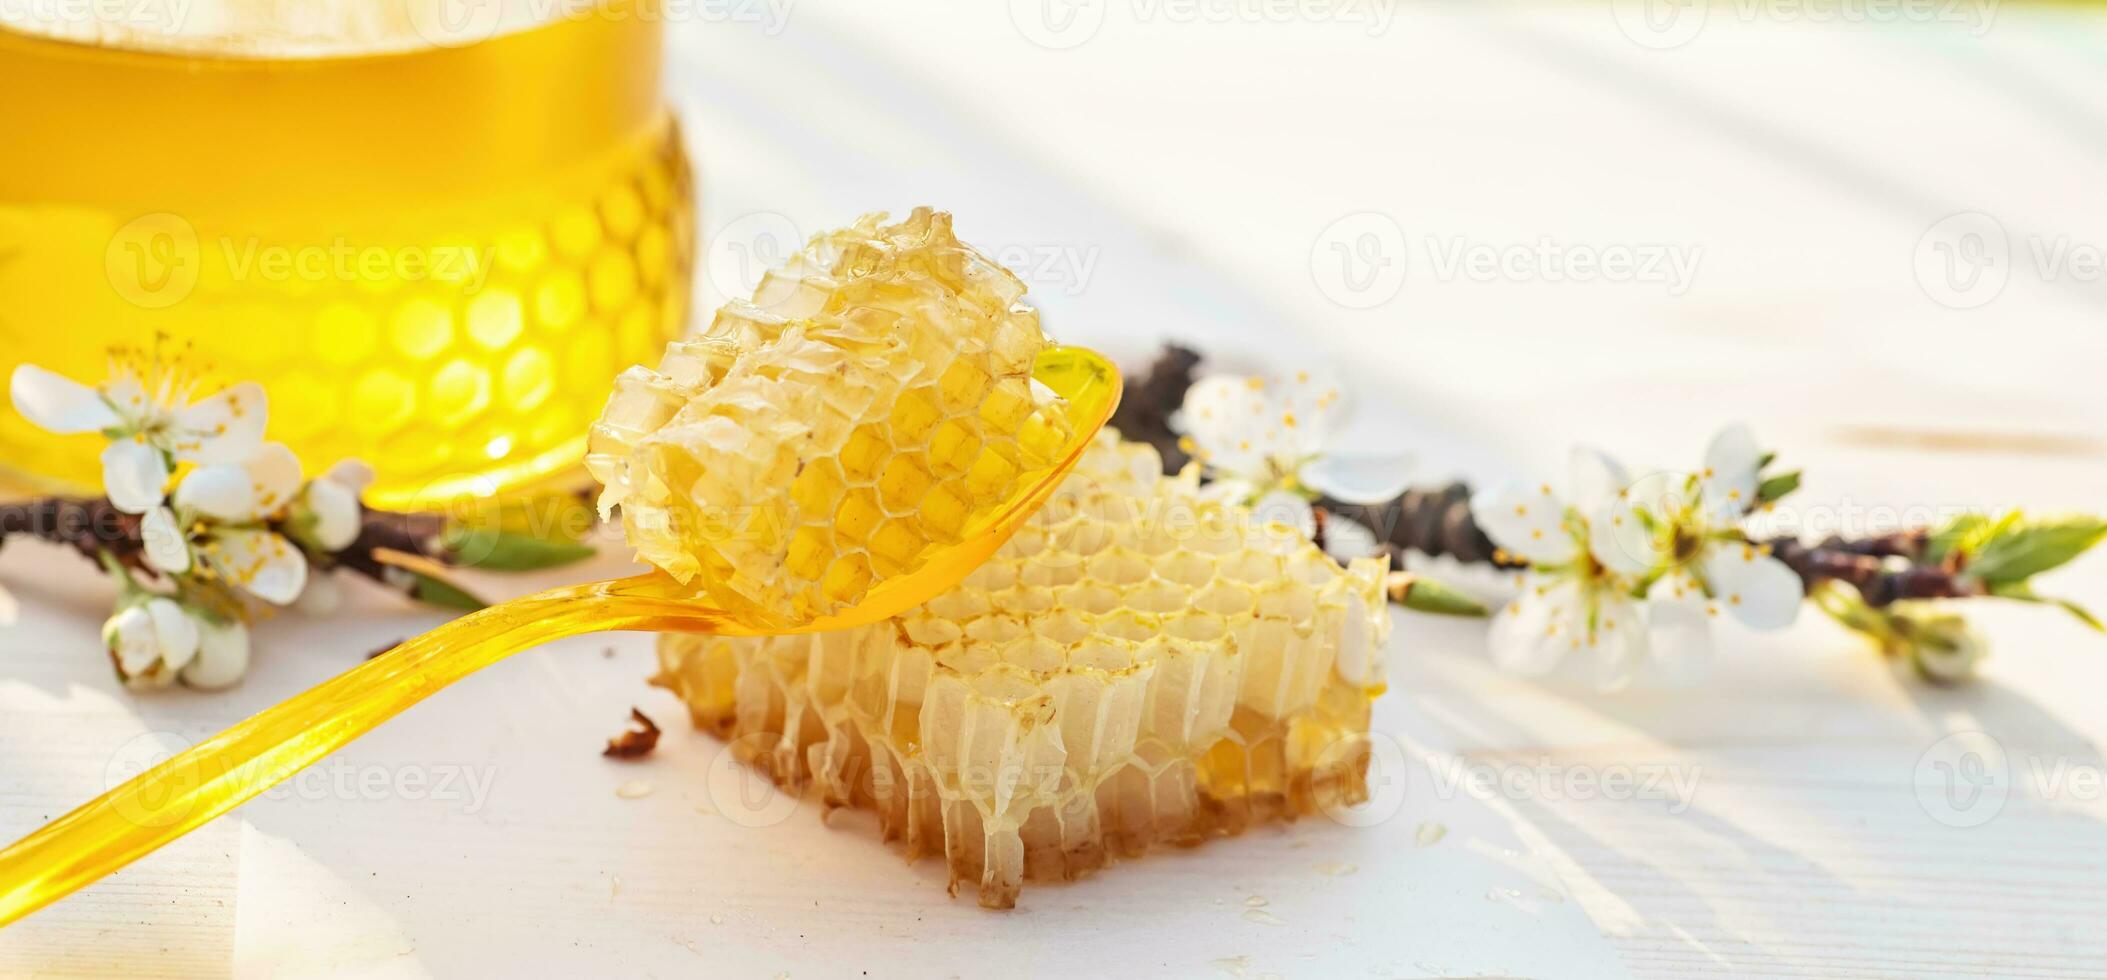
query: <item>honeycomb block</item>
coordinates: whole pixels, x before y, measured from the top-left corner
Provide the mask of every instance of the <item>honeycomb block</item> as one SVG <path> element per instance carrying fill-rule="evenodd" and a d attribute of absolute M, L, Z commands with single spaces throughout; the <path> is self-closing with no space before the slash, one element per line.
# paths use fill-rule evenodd
<path fill-rule="evenodd" d="M 1031 380 L 1035 358 L 1049 344 L 1016 276 L 954 237 L 949 215 L 922 208 L 895 225 L 873 214 L 848 228 L 817 236 L 786 265 L 765 275 L 752 300 L 728 303 L 702 337 L 670 344 L 658 369 L 633 368 L 621 375 L 588 444 L 588 467 L 603 484 L 602 511 L 620 505 L 628 539 L 642 557 L 732 609 L 796 623 L 852 605 L 878 580 L 918 569 L 932 549 L 954 543 L 1016 488 L 1021 474 L 1048 466 L 1068 437 L 1052 393 Z"/>
<path fill-rule="evenodd" d="M 1026 879 L 1071 879 L 1162 842 L 1185 843 L 1364 799 L 1369 708 L 1382 687 L 1380 651 L 1390 623 L 1381 595 L 1385 559 L 1371 558 L 1342 569 L 1293 529 L 1255 524 L 1246 510 L 1202 500 L 1194 473 L 1164 478 L 1155 450 L 1102 433 L 1041 514 L 956 589 L 892 621 L 842 632 L 761 639 L 682 635 L 661 636 L 659 684 L 685 699 L 696 725 L 731 740 L 735 752 L 789 790 L 814 786 L 827 804 L 875 809 L 888 839 L 902 842 L 910 857 L 941 852 L 949 863 L 952 885 L 974 882 L 985 907 L 1010 907 Z"/>

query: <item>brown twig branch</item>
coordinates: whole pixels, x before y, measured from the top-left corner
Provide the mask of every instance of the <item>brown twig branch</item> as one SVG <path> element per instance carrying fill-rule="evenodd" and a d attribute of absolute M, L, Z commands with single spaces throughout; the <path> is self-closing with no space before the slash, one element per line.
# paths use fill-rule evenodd
<path fill-rule="evenodd" d="M 99 554 L 106 552 L 128 567 L 145 571 L 141 517 L 118 511 L 107 499 L 54 497 L 0 505 L 0 544 L 13 537 L 24 536 L 71 548 L 93 562 Z M 446 517 L 436 514 L 394 512 L 364 508 L 360 533 L 351 545 L 330 554 L 312 556 L 322 565 L 350 570 L 399 590 L 399 582 L 384 573 L 387 566 L 375 556 L 382 551 L 406 553 L 444 563 L 453 559 L 443 541 Z"/>

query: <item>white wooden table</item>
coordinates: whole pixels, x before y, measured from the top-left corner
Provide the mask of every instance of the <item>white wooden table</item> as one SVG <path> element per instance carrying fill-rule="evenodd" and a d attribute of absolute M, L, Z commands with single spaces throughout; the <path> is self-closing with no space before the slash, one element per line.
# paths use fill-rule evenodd
<path fill-rule="evenodd" d="M 708 17 L 675 26 L 672 78 L 703 175 L 708 286 L 737 279 L 740 244 L 926 201 L 955 210 L 964 235 L 1022 262 L 1055 331 L 1136 358 L 1170 336 L 1246 361 L 1317 355 L 1352 371 L 1365 436 L 1414 447 L 1432 478 L 1552 473 L 1576 438 L 1664 466 L 1693 460 L 1712 427 L 1738 417 L 1808 470 L 1804 512 L 1863 525 L 1905 508 L 2107 508 L 2107 304 L 2095 263 L 2107 240 L 2107 19 L 2076 9 L 1997 6 L 1990 21 L 1940 22 L 1941 9 L 1833 3 L 1789 22 L 1768 5 L 1722 4 L 1647 23 L 1629 6 L 1338 8 L 1262 24 L 1263 5 L 1024 1 L 930 9 L 802 0 L 782 20 Z M 2048 612 L 1984 605 L 1977 613 L 1998 646 L 1981 684 L 1945 692 L 1902 679 L 1814 616 L 1786 635 L 1732 637 L 1706 687 L 1605 696 L 1516 682 L 1490 671 L 1471 623 L 1400 619 L 1373 808 L 1343 823 L 1320 819 L 1128 864 L 1069 887 L 1033 886 L 1007 915 L 946 898 L 939 864 L 902 865 L 864 819 L 750 791 L 713 740 L 686 730 L 670 697 L 641 684 L 653 664 L 648 636 L 558 642 L 445 692 L 270 796 L 0 935 L 0 974 L 264 975 L 1261 976 L 2096 975 L 2107 968 L 2107 787 L 2102 787 L 2107 642 Z M 200 738 L 439 620 L 371 593 L 328 621 L 281 617 L 258 629 L 259 663 L 236 692 L 133 697 L 113 685 L 96 639 L 109 589 L 70 554 L 11 544 L 0 571 L 24 612 L 0 633 L 0 837 L 17 837 L 167 745 Z M 633 703 L 671 725 L 656 755 L 629 765 L 597 755 Z M 2092 557 L 2042 586 L 2107 605 L 2107 561 Z M 1686 272 L 1604 271 L 1618 253 L 1686 257 Z"/>

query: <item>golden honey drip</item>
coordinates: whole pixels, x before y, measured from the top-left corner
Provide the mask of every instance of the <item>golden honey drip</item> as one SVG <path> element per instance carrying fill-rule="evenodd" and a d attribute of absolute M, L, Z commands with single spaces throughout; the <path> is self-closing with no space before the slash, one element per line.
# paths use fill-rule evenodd
<path fill-rule="evenodd" d="M 603 510 L 620 504 L 626 536 L 642 557 L 732 609 L 802 621 L 854 604 L 878 581 L 915 571 L 929 552 L 961 541 L 974 518 L 1011 494 L 1022 474 L 1046 468 L 1070 434 L 1048 391 L 1032 383 L 1033 362 L 1049 345 L 1016 277 L 953 236 L 949 215 L 923 208 L 895 225 L 870 215 L 849 228 L 817 236 L 799 256 L 765 276 L 752 300 L 727 303 L 703 337 L 671 343 L 657 370 L 635 368 L 621 376 L 589 443 L 588 468 L 604 483 Z"/>
<path fill-rule="evenodd" d="M 942 853 L 954 883 L 973 882 L 987 907 L 1010 907 L 1026 879 L 1070 879 L 1163 842 L 1184 843 L 1364 800 L 1370 701 L 1382 689 L 1379 652 L 1389 624 L 1381 593 L 1383 559 L 1366 559 L 1342 569 L 1291 528 L 1254 524 L 1248 511 L 1201 500 L 1194 477 L 1163 478 L 1154 450 L 1103 435 L 1035 520 L 955 590 L 890 622 L 826 634 L 765 638 L 666 635 L 660 639 L 661 684 L 686 700 L 697 725 L 728 739 L 738 756 L 793 791 L 814 784 L 828 805 L 870 807 L 909 854 Z"/>

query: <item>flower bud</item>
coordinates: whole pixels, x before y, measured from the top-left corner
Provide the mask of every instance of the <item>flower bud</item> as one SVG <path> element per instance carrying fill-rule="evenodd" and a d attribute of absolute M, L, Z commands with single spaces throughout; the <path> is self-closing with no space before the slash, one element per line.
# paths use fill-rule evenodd
<path fill-rule="evenodd" d="M 1898 635 L 1906 641 L 1911 664 L 1927 680 L 1944 684 L 1961 683 L 1971 678 L 1989 651 L 1988 639 L 1957 613 L 1931 609 L 1913 609 L 1920 603 L 1898 603 L 1894 613 Z"/>
<path fill-rule="evenodd" d="M 197 654 L 181 671 L 180 676 L 185 685 L 197 688 L 214 689 L 229 686 L 240 680 L 245 673 L 250 658 L 250 639 L 246 626 L 238 620 L 229 620 L 222 623 L 204 621 L 199 624 Z"/>
<path fill-rule="evenodd" d="M 199 651 L 200 637 L 197 621 L 172 599 L 152 597 L 121 607 L 104 625 L 103 638 L 118 677 L 129 686 L 136 688 L 154 688 L 168 685 Z"/>
<path fill-rule="evenodd" d="M 361 507 L 356 490 L 345 484 L 326 478 L 308 482 L 293 505 L 292 519 L 288 527 L 291 534 L 303 543 L 318 551 L 329 553 L 348 547 L 358 536 L 362 522 Z"/>

